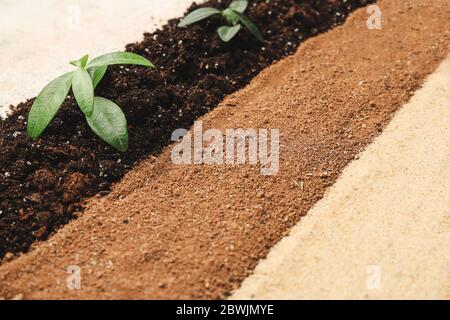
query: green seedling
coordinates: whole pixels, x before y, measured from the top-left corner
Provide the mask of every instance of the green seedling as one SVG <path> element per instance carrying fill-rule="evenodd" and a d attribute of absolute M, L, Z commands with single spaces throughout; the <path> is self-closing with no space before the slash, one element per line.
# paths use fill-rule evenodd
<path fill-rule="evenodd" d="M 178 26 L 180 27 L 184 27 L 205 19 L 214 15 L 220 14 L 224 17 L 228 24 L 218 28 L 217 32 L 222 41 L 229 42 L 243 27 L 247 28 L 256 39 L 262 42 L 264 42 L 263 36 L 255 25 L 244 13 L 248 5 L 248 0 L 234 0 L 229 6 L 229 7 L 222 11 L 215 8 L 209 7 L 202 8 L 195 10 L 182 19 Z"/>
<path fill-rule="evenodd" d="M 133 53 L 127 52 L 114 52 L 94 58 L 90 62 L 87 54 L 79 60 L 69 62 L 78 69 L 65 74 L 51 81 L 39 94 L 36 98 L 29 113 L 27 127 L 28 134 L 31 138 L 36 139 L 41 135 L 53 119 L 67 96 L 71 88 L 76 101 L 81 110 L 86 118 L 88 124 L 96 135 L 116 149 L 124 153 L 128 148 L 128 131 L 126 118 L 119 106 L 109 100 L 99 97 L 94 97 L 94 91 L 97 86 L 105 74 L 109 65 L 124 64 L 130 64 L 156 68 L 151 62 L 143 57 Z"/>

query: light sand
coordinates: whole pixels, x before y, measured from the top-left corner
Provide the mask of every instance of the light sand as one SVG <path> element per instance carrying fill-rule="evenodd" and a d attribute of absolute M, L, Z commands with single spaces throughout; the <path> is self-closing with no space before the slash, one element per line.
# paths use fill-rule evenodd
<path fill-rule="evenodd" d="M 105 53 L 124 49 L 125 44 L 141 40 L 143 31 L 152 31 L 166 23 L 168 19 L 181 16 L 193 0 L 187 0 L 98 0 L 94 1 L 84 0 L 42 0 L 38 1 L 16 0 L 2 0 L 0 4 L 0 65 L 2 69 L 0 76 L 0 116 L 4 116 L 10 106 L 37 95 L 46 83 L 57 76 L 74 68 L 67 63 L 86 54 L 94 56 Z"/>
<path fill-rule="evenodd" d="M 303 299 L 307 298 L 330 299 L 399 298 L 403 299 L 434 298 L 441 299 L 450 298 L 450 140 L 450 58 L 448 58 L 428 80 L 423 89 L 417 92 L 411 101 L 401 109 L 380 137 L 361 154 L 360 159 L 350 164 L 331 190 L 297 225 L 290 234 L 272 249 L 267 259 L 260 262 L 253 275 L 246 279 L 239 290 L 234 294 L 233 299 Z"/>

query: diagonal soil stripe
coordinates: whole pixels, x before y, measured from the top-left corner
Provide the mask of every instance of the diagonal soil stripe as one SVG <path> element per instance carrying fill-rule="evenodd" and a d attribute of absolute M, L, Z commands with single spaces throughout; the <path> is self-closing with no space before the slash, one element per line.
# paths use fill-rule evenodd
<path fill-rule="evenodd" d="M 361 154 L 359 159 L 348 166 L 328 194 L 311 209 L 306 216 L 292 229 L 291 233 L 271 250 L 267 259 L 260 262 L 254 272 L 234 295 L 234 299 L 379 299 L 448 299 L 450 295 L 450 190 L 448 186 L 450 154 L 450 55 L 439 68 L 427 80 L 425 86 L 416 93 L 409 103 L 400 110 L 383 133 Z"/>
<path fill-rule="evenodd" d="M 170 147 L 158 158 L 149 159 L 127 175 L 110 196 L 100 200 L 93 199 L 84 215 L 60 231 L 46 243 L 35 245 L 32 252 L 0 267 L 0 295 L 7 297 L 22 293 L 25 298 L 93 297 L 100 298 L 212 298 L 223 297 L 237 287 L 276 242 L 319 200 L 345 167 L 381 130 L 399 106 L 406 102 L 427 75 L 433 71 L 448 51 L 448 7 L 446 1 L 385 1 L 379 2 L 383 15 L 383 30 L 367 30 L 365 9 L 358 10 L 344 26 L 306 42 L 293 57 L 287 58 L 262 73 L 247 88 L 225 100 L 223 104 L 203 118 L 205 128 L 279 128 L 281 132 L 281 167 L 278 176 L 261 177 L 258 168 L 249 166 L 175 166 L 170 161 Z M 82 274 L 82 290 L 69 291 L 66 286 L 66 268 L 71 265 L 80 266 Z"/>

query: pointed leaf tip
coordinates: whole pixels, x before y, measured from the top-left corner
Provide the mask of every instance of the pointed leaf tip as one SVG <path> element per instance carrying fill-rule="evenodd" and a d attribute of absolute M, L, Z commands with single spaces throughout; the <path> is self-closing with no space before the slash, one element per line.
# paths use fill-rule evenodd
<path fill-rule="evenodd" d="M 69 72 L 53 80 L 45 86 L 36 98 L 28 115 L 27 128 L 27 132 L 30 137 L 34 139 L 39 137 L 53 119 L 59 109 L 64 101 L 70 89 L 72 81 L 73 72 Z"/>

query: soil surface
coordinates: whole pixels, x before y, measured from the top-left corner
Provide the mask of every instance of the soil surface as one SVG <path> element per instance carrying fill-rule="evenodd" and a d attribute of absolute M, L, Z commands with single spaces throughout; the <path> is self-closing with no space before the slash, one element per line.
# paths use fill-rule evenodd
<path fill-rule="evenodd" d="M 157 155 L 168 144 L 172 131 L 177 128 L 190 126 L 195 119 L 212 109 L 227 95 L 243 87 L 258 73 L 273 62 L 294 52 L 300 42 L 309 37 L 341 23 L 350 11 L 372 0 L 310 0 L 304 1 L 279 0 L 267 2 L 251 2 L 247 14 L 260 28 L 267 43 L 263 45 L 257 42 L 246 32 L 242 32 L 228 44 L 221 42 L 216 34 L 216 30 L 223 22 L 219 16 L 185 29 L 177 27 L 178 19 L 172 20 L 160 30 L 150 34 L 145 34 L 142 42 L 128 45 L 127 50 L 138 53 L 148 58 L 158 66 L 159 72 L 139 67 L 111 67 L 97 90 L 96 95 L 113 100 L 123 108 L 129 124 L 130 142 L 129 152 L 118 154 L 92 133 L 72 97 L 68 98 L 58 114 L 40 139 L 32 142 L 26 135 L 26 118 L 34 99 L 18 105 L 12 115 L 0 122 L 0 257 L 20 252 L 25 252 L 34 241 L 45 239 L 60 226 L 81 214 L 85 199 L 96 194 L 105 195 L 109 193 L 112 183 L 116 182 L 139 161 L 150 155 Z M 225 7 L 230 1 L 207 1 L 203 6 Z M 198 5 L 193 5 L 188 11 L 195 9 Z"/>
<path fill-rule="evenodd" d="M 275 176 L 261 176 L 258 166 L 173 165 L 170 158 L 171 148 L 167 148 L 157 157 L 149 157 L 125 176 L 108 196 L 90 200 L 84 213 L 44 243 L 35 244 L 30 252 L 0 266 L 0 296 L 32 298 L 222 298 L 231 293 L 251 271 L 257 263 L 321 197 L 346 166 L 382 129 L 399 107 L 404 104 L 448 53 L 448 24 L 449 10 L 447 1 L 410 0 L 406 1 L 379 1 L 383 16 L 382 30 L 368 30 L 366 26 L 367 14 L 365 8 L 356 11 L 343 26 L 306 41 L 295 54 L 265 70 L 245 89 L 226 98 L 220 106 L 203 117 L 205 128 L 279 128 L 281 132 L 281 171 Z M 68 290 L 66 284 L 67 268 L 72 265 L 80 266 L 82 290 Z M 75 175 L 69 182 L 78 185 L 84 180 Z M 104 146 L 92 139 L 92 145 Z"/>
<path fill-rule="evenodd" d="M 402 107 L 381 134 L 353 161 L 346 167 L 342 174 L 325 195 L 291 230 L 289 235 L 276 244 L 270 251 L 266 259 L 261 260 L 251 276 L 245 279 L 240 288 L 233 294 L 232 299 L 385 299 L 450 299 L 450 169 L 450 54 L 436 71 L 428 77 L 423 87 L 417 91 L 408 103 Z"/>

